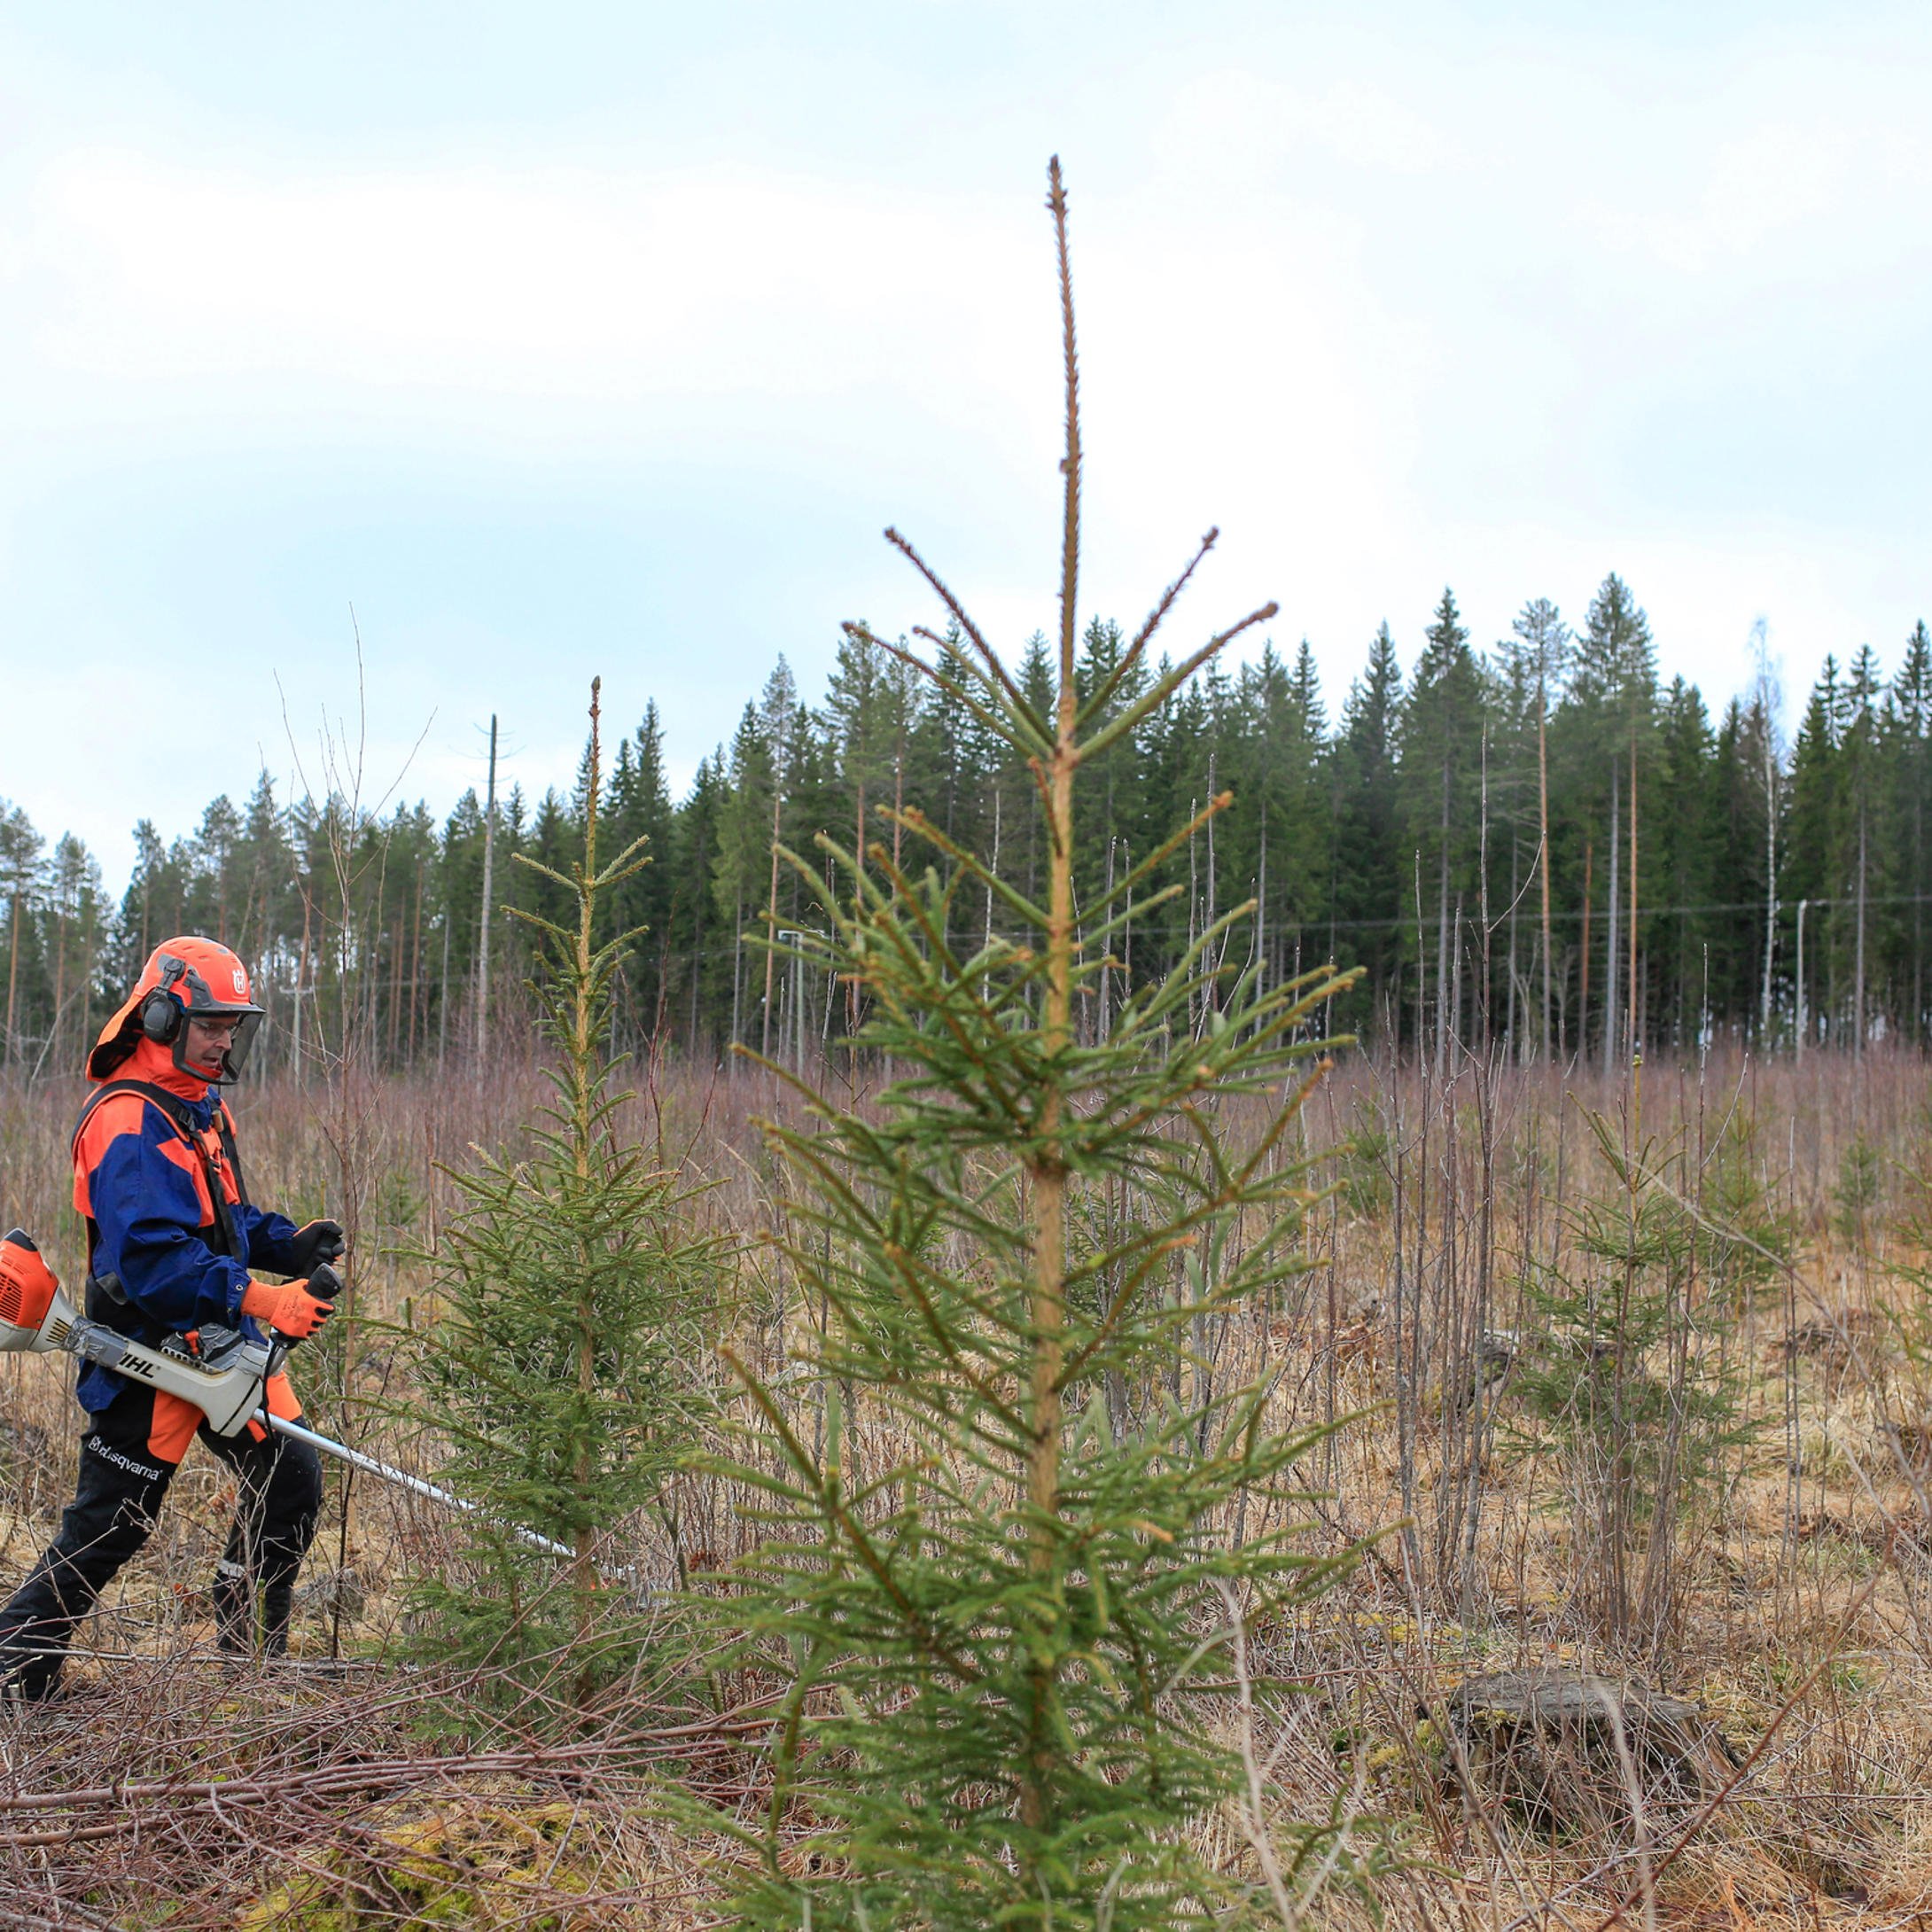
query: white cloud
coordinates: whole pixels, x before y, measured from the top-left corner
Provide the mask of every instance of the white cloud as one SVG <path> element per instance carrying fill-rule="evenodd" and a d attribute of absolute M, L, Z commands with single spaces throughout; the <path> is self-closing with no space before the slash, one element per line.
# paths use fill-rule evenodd
<path fill-rule="evenodd" d="M 1867 250 L 1889 225 L 1907 235 L 1923 220 L 1923 197 L 1932 186 L 1932 144 L 1913 133 L 1844 118 L 1778 116 L 1716 137 L 1700 152 L 1694 148 L 1663 170 L 1658 185 L 1669 198 L 1663 206 L 1598 203 L 1590 211 L 1591 223 L 1606 240 L 1675 276 L 1733 276 L 1754 258 L 1780 277 L 1815 276 L 1827 261 L 1846 250 Z"/>
<path fill-rule="evenodd" d="M 1326 78 L 1314 84 L 1278 81 L 1250 67 L 1225 67 L 1195 76 L 1177 90 L 1158 132 L 1158 150 L 1166 164 L 1188 173 L 1204 156 L 1236 200 L 1247 198 L 1257 175 L 1277 179 L 1284 164 L 1311 153 L 1373 174 L 1415 175 L 1459 162 L 1459 151 L 1440 121 L 1415 110 L 1394 93 L 1347 75 Z"/>
<path fill-rule="evenodd" d="M 316 175 L 189 168 L 132 153 L 97 152 L 61 158 L 39 183 L 28 253 L 43 356 L 51 367 L 148 391 L 200 380 L 307 385 L 311 411 L 325 416 L 340 385 L 392 393 L 461 390 L 482 416 L 525 403 L 611 404 L 608 437 L 648 449 L 666 419 L 641 420 L 634 408 L 697 398 L 721 448 L 797 431 L 815 398 L 846 399 L 852 445 L 869 448 L 892 436 L 895 393 L 976 440 L 966 463 L 1024 458 L 1048 497 L 1056 416 L 1050 257 L 1038 213 L 746 173 L 475 169 Z M 1353 230 L 1319 209 L 1219 210 L 1158 188 L 1134 202 L 1083 201 L 1075 235 L 1096 460 L 1098 568 L 1140 574 L 1219 514 L 1250 549 L 1300 530 L 1329 565 L 1386 551 L 1389 501 L 1406 460 L 1413 391 L 1428 360 L 1423 335 L 1384 317 L 1358 273 Z M 1314 99 L 1324 137 L 1394 112 L 1377 97 L 1339 88 Z M 596 445 L 599 425 L 566 407 L 550 423 L 562 442 Z M 1034 592 L 993 590 L 1024 634 Z M 1259 127 L 1276 113 L 1271 96 L 1250 103 L 1246 121 Z"/>
<path fill-rule="evenodd" d="M 721 169 L 650 174 L 487 168 L 308 175 L 189 168 L 125 152 L 63 155 L 38 181 L 25 246 L 43 354 L 54 366 L 135 381 L 265 372 L 393 386 L 457 386 L 514 394 L 611 400 L 736 392 L 797 396 L 877 379 L 881 323 L 910 300 L 923 303 L 922 333 L 973 358 L 1010 309 L 948 284 L 948 266 L 964 258 L 995 283 L 1010 269 L 1014 244 L 967 209 Z"/>

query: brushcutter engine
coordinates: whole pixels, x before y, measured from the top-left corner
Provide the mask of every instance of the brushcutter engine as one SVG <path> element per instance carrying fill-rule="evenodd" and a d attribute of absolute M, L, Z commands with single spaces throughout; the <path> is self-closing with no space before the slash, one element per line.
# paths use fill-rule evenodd
<path fill-rule="evenodd" d="M 176 1336 L 152 1347 L 79 1314 L 30 1238 L 17 1227 L 0 1238 L 0 1352 L 67 1352 L 182 1398 L 203 1412 L 212 1430 L 223 1437 L 238 1435 L 261 1406 L 267 1380 L 279 1367 L 287 1348 L 284 1342 L 257 1343 L 238 1330 L 205 1327 L 198 1331 L 199 1353 Z"/>
<path fill-rule="evenodd" d="M 58 1281 L 30 1237 L 17 1227 L 0 1238 L 0 1352 L 44 1352 L 59 1348 L 76 1317 Z"/>

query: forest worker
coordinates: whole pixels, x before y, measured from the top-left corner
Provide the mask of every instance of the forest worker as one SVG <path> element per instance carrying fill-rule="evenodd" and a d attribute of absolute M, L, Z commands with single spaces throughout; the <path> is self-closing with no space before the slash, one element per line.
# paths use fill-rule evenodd
<path fill-rule="evenodd" d="M 233 1118 L 216 1089 L 236 1080 L 263 1017 L 238 955 L 207 938 L 181 937 L 158 947 L 88 1058 L 93 1088 L 73 1133 L 74 1201 L 89 1230 L 86 1316 L 152 1346 L 173 1332 L 195 1339 L 214 1327 L 302 1339 L 319 1328 L 333 1305 L 309 1291 L 308 1280 L 343 1252 L 343 1228 L 330 1219 L 300 1227 L 250 1204 L 236 1153 Z M 251 1422 L 235 1437 L 215 1436 L 193 1404 L 96 1364 L 82 1365 L 76 1394 L 86 1414 L 76 1491 L 56 1538 L 0 1614 L 0 1679 L 12 1700 L 43 1698 L 56 1687 L 74 1623 L 147 1539 L 175 1471 L 196 1432 L 238 1478 L 236 1514 L 213 1586 L 219 1643 L 227 1653 L 284 1652 L 293 1580 L 316 1530 L 322 1483 L 316 1451 Z M 269 1412 L 292 1420 L 301 1414 L 285 1374 L 267 1382 Z M 279 1287 L 253 1279 L 253 1268 L 295 1279 Z"/>

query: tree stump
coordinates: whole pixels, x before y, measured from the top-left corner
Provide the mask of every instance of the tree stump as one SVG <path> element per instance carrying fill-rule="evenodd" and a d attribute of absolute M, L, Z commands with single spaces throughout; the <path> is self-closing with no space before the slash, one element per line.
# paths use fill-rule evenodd
<path fill-rule="evenodd" d="M 1446 1699 L 1446 1721 L 1458 1777 L 1512 1806 L 1536 1829 L 1565 1831 L 1630 1826 L 1639 1793 L 1647 1815 L 1679 1811 L 1714 1795 L 1735 1766 L 1734 1756 L 1716 1726 L 1694 1701 L 1659 1694 L 1633 1680 L 1609 1679 L 1562 1668 L 1546 1667 L 1485 1675 L 1463 1681 Z"/>

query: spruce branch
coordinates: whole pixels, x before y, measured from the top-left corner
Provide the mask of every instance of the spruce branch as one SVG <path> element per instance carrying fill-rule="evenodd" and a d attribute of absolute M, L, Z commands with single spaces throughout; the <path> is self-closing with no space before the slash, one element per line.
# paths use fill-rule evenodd
<path fill-rule="evenodd" d="M 1133 705 L 1126 707 L 1078 748 L 1083 761 L 1095 757 L 1160 709 L 1161 705 L 1233 641 L 1258 625 L 1273 619 L 1279 612 L 1279 606 L 1272 600 L 1213 637 L 1160 677 Z"/>
<path fill-rule="evenodd" d="M 970 1663 L 938 1636 L 926 1616 L 900 1589 L 892 1568 L 873 1544 L 863 1524 L 838 1493 L 837 1484 L 822 1477 L 817 1461 L 798 1439 L 767 1387 L 748 1369 L 728 1344 L 721 1344 L 719 1352 L 734 1370 L 805 1479 L 815 1506 L 845 1534 L 852 1549 L 892 1603 L 921 1651 L 947 1665 L 962 1682 L 973 1682 L 976 1674 Z"/>
<path fill-rule="evenodd" d="M 1214 526 L 1203 536 L 1196 551 L 1178 578 L 1166 588 L 1110 675 L 1098 685 L 1077 714 L 1076 729 L 1102 714 L 1113 694 L 1131 675 L 1160 625 L 1219 538 L 1219 528 Z"/>

